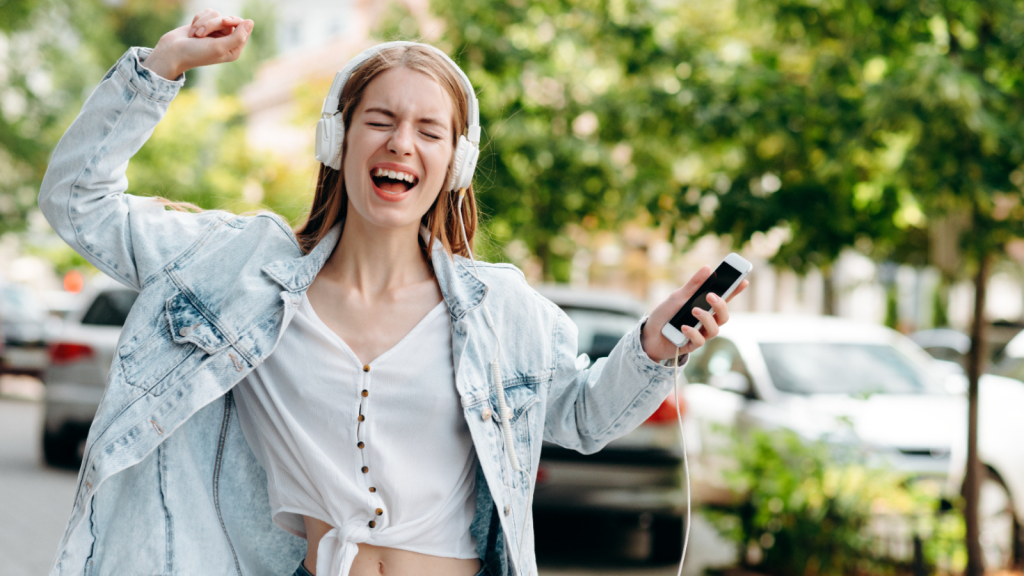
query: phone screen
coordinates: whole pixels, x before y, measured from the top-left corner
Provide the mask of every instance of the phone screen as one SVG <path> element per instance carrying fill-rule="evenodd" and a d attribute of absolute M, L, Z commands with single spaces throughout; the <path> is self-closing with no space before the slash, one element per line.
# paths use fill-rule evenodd
<path fill-rule="evenodd" d="M 697 291 L 671 320 L 670 324 L 678 328 L 685 326 L 695 327 L 699 320 L 693 315 L 692 310 L 696 307 L 709 311 L 711 307 L 706 298 L 708 293 L 714 293 L 720 296 L 731 287 L 741 275 L 740 271 L 723 262 L 700 287 Z"/>

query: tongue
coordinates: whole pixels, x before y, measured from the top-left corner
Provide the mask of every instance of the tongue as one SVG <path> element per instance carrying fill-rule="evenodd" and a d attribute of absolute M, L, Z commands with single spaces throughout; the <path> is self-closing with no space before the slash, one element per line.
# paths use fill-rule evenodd
<path fill-rule="evenodd" d="M 394 193 L 395 194 L 405 192 L 408 188 L 406 183 L 386 179 L 377 183 L 380 189 L 390 193 Z"/>

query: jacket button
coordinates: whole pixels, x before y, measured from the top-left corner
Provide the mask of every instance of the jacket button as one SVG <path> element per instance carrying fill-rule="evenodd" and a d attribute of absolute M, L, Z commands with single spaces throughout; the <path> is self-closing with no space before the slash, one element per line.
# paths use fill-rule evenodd
<path fill-rule="evenodd" d="M 367 466 L 363 466 L 361 469 L 361 470 L 364 474 L 367 473 L 368 473 L 369 469 Z"/>
<path fill-rule="evenodd" d="M 374 487 L 370 487 L 369 490 L 369 492 L 374 493 L 376 492 L 376 488 Z"/>
<path fill-rule="evenodd" d="M 510 512 L 510 505 L 506 504 L 504 508 L 504 514 L 505 516 L 509 516 Z"/>
<path fill-rule="evenodd" d="M 383 510 L 381 508 L 377 508 L 376 511 L 375 511 L 378 516 L 383 514 Z"/>
<path fill-rule="evenodd" d="M 374 528 L 376 524 L 375 521 L 371 520 L 372 521 L 369 521 L 368 525 L 370 528 Z"/>
<path fill-rule="evenodd" d="M 185 337 L 189 335 L 191 333 L 192 329 L 191 327 L 183 327 L 178 332 L 181 337 Z"/>
<path fill-rule="evenodd" d="M 363 422 L 365 419 L 364 415 L 360 414 L 357 419 L 358 419 L 359 422 Z"/>
<path fill-rule="evenodd" d="M 364 390 L 361 392 L 361 396 L 365 398 L 366 396 L 367 398 L 369 394 L 368 390 Z"/>
<path fill-rule="evenodd" d="M 362 441 L 361 441 L 357 443 L 357 447 L 360 449 L 363 449 L 365 445 Z"/>
<path fill-rule="evenodd" d="M 481 417 L 483 421 L 490 421 L 492 417 L 492 411 L 488 408 L 484 408 L 481 414 Z"/>
<path fill-rule="evenodd" d="M 364 365 L 363 367 L 363 371 L 365 372 L 369 372 L 370 370 L 370 366 L 368 365 Z"/>

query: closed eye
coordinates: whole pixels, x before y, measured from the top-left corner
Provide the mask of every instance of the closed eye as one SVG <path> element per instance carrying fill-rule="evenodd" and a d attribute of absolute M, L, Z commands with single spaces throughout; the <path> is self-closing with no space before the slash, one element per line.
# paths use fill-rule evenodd
<path fill-rule="evenodd" d="M 442 137 L 436 135 L 425 132 L 421 132 L 423 135 L 434 140 L 440 140 L 441 138 Z"/>

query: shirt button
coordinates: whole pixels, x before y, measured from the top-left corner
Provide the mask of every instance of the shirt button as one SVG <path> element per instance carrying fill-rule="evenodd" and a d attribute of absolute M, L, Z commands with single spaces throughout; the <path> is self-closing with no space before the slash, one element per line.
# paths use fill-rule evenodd
<path fill-rule="evenodd" d="M 361 422 L 362 422 L 366 419 L 365 418 L 361 413 L 358 417 L 358 421 Z"/>
<path fill-rule="evenodd" d="M 367 466 L 363 466 L 361 469 L 364 474 L 367 473 L 368 473 L 369 469 Z"/>
<path fill-rule="evenodd" d="M 370 366 L 368 365 L 364 365 L 363 367 L 363 371 L 365 372 L 369 372 L 370 370 Z"/>
<path fill-rule="evenodd" d="M 185 337 L 189 335 L 191 333 L 192 329 L 191 327 L 183 327 L 178 332 L 181 337 Z"/>
<path fill-rule="evenodd" d="M 369 392 L 367 391 L 369 390 L 363 390 L 361 393 L 362 397 L 368 397 Z"/>
<path fill-rule="evenodd" d="M 369 492 L 374 493 L 376 492 L 376 488 L 374 487 L 370 487 L 369 490 Z"/>
<path fill-rule="evenodd" d="M 488 408 L 484 408 L 484 409 L 481 414 L 481 417 L 483 421 L 490 421 L 492 417 L 492 411 Z"/>
<path fill-rule="evenodd" d="M 372 521 L 369 521 L 368 525 L 370 528 L 374 528 L 375 526 L 375 521 L 371 520 Z"/>
<path fill-rule="evenodd" d="M 365 445 L 362 441 L 361 441 L 357 443 L 357 447 L 360 449 L 363 449 Z"/>
<path fill-rule="evenodd" d="M 379 516 L 383 514 L 383 510 L 381 508 L 377 508 L 375 512 Z"/>

